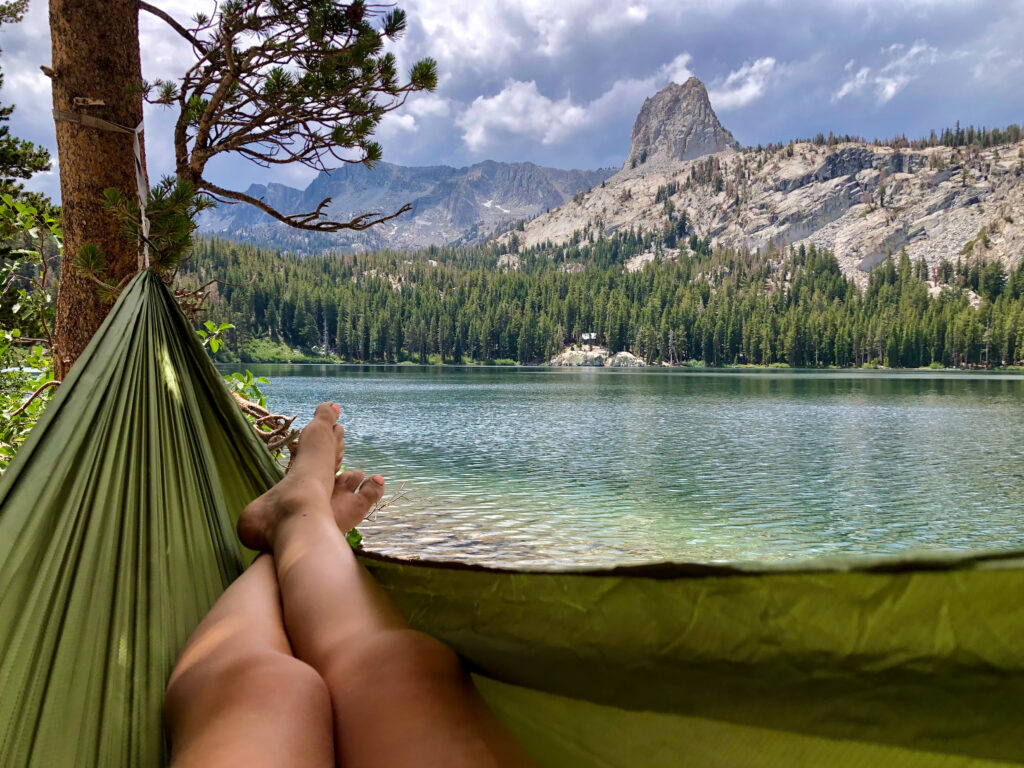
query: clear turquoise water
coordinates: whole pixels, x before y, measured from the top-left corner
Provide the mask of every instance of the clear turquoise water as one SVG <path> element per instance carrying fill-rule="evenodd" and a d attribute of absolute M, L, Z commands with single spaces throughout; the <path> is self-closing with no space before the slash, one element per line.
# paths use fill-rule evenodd
<path fill-rule="evenodd" d="M 361 527 L 368 548 L 393 554 L 505 564 L 606 564 L 663 560 L 712 561 L 752 560 L 783 561 L 826 555 L 877 555 L 906 550 L 1024 548 L 1024 377 L 950 373 L 570 370 L 340 366 L 256 366 L 251 369 L 270 378 L 269 401 L 275 411 L 307 416 L 319 400 L 339 401 L 347 434 L 346 466 L 384 474 L 392 491 L 404 484 L 410 496 Z"/>

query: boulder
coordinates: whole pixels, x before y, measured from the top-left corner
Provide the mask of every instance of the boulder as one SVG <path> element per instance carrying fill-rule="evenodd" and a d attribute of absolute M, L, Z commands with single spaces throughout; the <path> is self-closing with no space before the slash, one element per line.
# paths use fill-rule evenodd
<path fill-rule="evenodd" d="M 546 365 L 556 367 L 600 367 L 606 364 L 608 352 L 600 347 L 588 351 L 573 349 L 567 349 L 550 360 Z"/>
<path fill-rule="evenodd" d="M 605 359 L 603 364 L 607 367 L 646 367 L 647 363 L 642 359 L 626 351 L 622 351 Z"/>

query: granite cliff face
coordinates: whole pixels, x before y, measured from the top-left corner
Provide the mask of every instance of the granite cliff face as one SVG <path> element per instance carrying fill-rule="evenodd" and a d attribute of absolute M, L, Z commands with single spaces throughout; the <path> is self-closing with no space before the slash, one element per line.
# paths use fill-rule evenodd
<path fill-rule="evenodd" d="M 545 168 L 529 163 L 503 163 L 486 161 L 463 169 L 445 166 L 407 167 L 381 162 L 372 171 L 361 165 L 348 165 L 333 171 L 320 173 L 304 191 L 278 184 L 251 186 L 247 193 L 262 199 L 284 213 L 311 211 L 325 198 L 333 199 L 326 212 L 331 219 L 347 220 L 366 211 L 391 213 L 410 202 L 413 210 L 389 222 L 362 232 L 343 232 L 327 235 L 288 228 L 249 205 L 223 205 L 203 216 L 200 229 L 205 233 L 281 247 L 305 254 L 336 248 L 357 250 L 384 248 L 409 249 L 460 242 L 470 243 L 507 228 L 512 222 L 526 219 L 565 203 L 578 193 L 601 183 L 613 170 L 586 171 Z"/>
<path fill-rule="evenodd" d="M 741 147 L 732 134 L 721 125 L 711 105 L 705 86 L 696 77 L 691 77 L 683 84 L 670 83 L 654 96 L 645 100 L 632 130 L 630 151 L 623 170 L 639 169 L 642 173 L 676 164 L 706 155 Z"/>
<path fill-rule="evenodd" d="M 736 151 L 731 135 L 719 126 L 703 94 L 692 82 L 683 86 L 671 85 L 646 103 L 637 122 L 630 157 L 622 171 L 588 193 L 529 222 L 517 236 L 520 243 L 527 246 L 546 241 L 565 243 L 582 230 L 609 235 L 622 228 L 658 232 L 685 211 L 691 232 L 722 246 L 758 250 L 792 243 L 813 242 L 833 250 L 845 272 L 862 282 L 871 268 L 905 246 L 911 258 L 923 257 L 930 266 L 972 254 L 1014 265 L 1024 256 L 1024 142 L 991 147 L 935 147 L 913 150 L 858 143 L 799 142 L 769 149 Z M 647 150 L 647 161 L 631 167 L 638 148 Z M 696 116 L 665 111 L 674 108 L 696 111 Z M 687 99 L 677 96 L 689 86 Z"/>

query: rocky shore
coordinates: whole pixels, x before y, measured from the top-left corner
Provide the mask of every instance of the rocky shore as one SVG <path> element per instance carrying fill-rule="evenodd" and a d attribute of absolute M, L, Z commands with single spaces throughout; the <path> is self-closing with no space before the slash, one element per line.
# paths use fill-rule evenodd
<path fill-rule="evenodd" d="M 646 367 L 644 360 L 628 352 L 622 351 L 612 355 L 607 349 L 600 347 L 587 347 L 586 349 L 568 348 L 550 360 L 546 365 L 556 367 Z"/>

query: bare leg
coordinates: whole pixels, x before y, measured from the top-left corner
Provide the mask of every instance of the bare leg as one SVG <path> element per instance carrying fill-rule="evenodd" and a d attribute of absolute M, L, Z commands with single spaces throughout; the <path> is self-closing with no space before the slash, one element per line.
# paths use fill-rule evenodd
<path fill-rule="evenodd" d="M 271 557 L 263 555 L 228 588 L 195 631 L 178 661 L 169 682 L 165 702 L 165 712 L 172 749 L 172 768 L 235 766 L 295 766 L 325 768 L 334 765 L 330 696 L 322 679 L 310 666 L 294 658 L 284 630 L 275 570 Z"/>
<path fill-rule="evenodd" d="M 363 483 L 361 472 L 334 477 L 335 458 L 343 445 L 343 430 L 335 424 L 337 412 L 324 403 L 301 435 L 301 450 L 288 478 L 247 508 L 239 524 L 239 534 L 247 545 L 273 551 L 284 611 L 285 624 L 295 655 L 315 668 L 327 684 L 333 706 L 336 760 L 349 768 L 401 766 L 515 766 L 532 764 L 526 755 L 485 706 L 455 655 L 442 643 L 410 629 L 390 600 L 357 562 L 342 533 L 359 523 L 383 491 L 383 479 L 376 475 Z"/>

